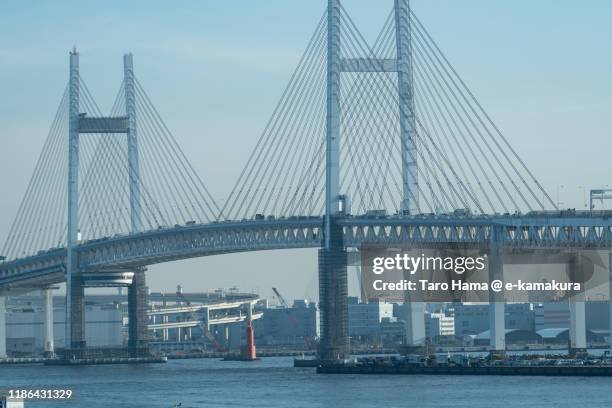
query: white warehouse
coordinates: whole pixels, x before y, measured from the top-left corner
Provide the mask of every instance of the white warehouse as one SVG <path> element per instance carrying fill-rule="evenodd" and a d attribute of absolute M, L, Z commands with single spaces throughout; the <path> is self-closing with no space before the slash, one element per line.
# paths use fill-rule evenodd
<path fill-rule="evenodd" d="M 7 311 L 6 322 L 7 338 L 6 347 L 9 355 L 32 354 L 41 354 L 44 349 L 44 309 L 37 306 L 31 307 L 20 305 L 16 307 L 9 307 Z M 85 315 L 86 323 L 86 344 L 91 347 L 123 346 L 123 323 L 121 310 L 113 305 L 101 306 L 87 306 Z M 64 347 L 65 321 L 65 307 L 54 307 L 53 317 L 54 321 L 54 339 L 55 347 L 60 348 Z"/>

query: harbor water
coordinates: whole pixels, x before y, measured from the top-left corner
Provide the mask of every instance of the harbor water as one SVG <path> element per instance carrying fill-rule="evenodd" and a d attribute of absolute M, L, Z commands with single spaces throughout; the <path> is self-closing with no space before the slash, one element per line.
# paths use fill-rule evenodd
<path fill-rule="evenodd" d="M 26 403 L 26 407 L 82 407 L 93 408 L 122 407 L 171 408 L 180 403 L 181 408 L 192 407 L 305 407 L 431 407 L 476 408 L 537 406 L 558 408 L 579 406 L 602 407 L 612 406 L 609 378 L 563 377 L 441 376 L 335 375 L 316 374 L 313 368 L 293 368 L 293 357 L 272 357 L 253 362 L 221 361 L 213 359 L 172 360 L 164 364 L 136 365 L 108 365 L 69 367 L 63 366 L 53 367 L 36 365 L 0 366 L 0 388 L 41 388 L 72 389 L 75 395 L 71 401 L 42 401 Z"/>
<path fill-rule="evenodd" d="M 609 378 L 568 377 L 436 376 L 334 375 L 316 374 L 313 368 L 292 368 L 293 358 L 278 357 L 249 362 L 221 361 L 213 359 L 172 360 L 164 364 L 137 365 L 59 366 L 24 365 L 18 366 L 0 366 L 0 388 L 41 388 L 72 389 L 75 395 L 71 401 L 26 402 L 26 407 L 74 407 L 99 408 L 116 407 L 171 408 L 180 403 L 181 408 L 194 407 L 290 407 L 294 408 L 327 407 L 429 407 L 476 408 L 537 406 L 558 408 L 579 406 L 602 407 L 612 406 Z"/>

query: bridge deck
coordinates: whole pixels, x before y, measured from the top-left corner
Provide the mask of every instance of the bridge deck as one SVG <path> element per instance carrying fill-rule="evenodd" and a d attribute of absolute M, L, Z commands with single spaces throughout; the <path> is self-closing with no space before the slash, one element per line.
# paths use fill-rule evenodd
<path fill-rule="evenodd" d="M 392 244 L 429 245 L 460 244 L 488 248 L 490 229 L 499 228 L 501 232 L 501 246 L 520 249 L 555 248 L 590 249 L 612 249 L 612 222 L 607 213 L 599 214 L 584 213 L 579 216 L 543 215 L 469 216 L 465 217 L 443 216 L 348 216 L 339 221 L 344 231 L 344 242 L 347 247 L 359 247 L 365 244 Z M 128 269 L 183 259 L 239 252 L 299 248 L 321 247 L 323 218 L 317 217 L 293 217 L 288 219 L 228 221 L 153 230 L 137 234 L 108 237 L 81 243 L 77 248 L 80 270 L 92 272 L 113 269 Z M 6 262 L 0 264 L 0 289 L 5 290 L 26 290 L 64 281 L 66 248 L 54 248 L 31 256 Z"/>

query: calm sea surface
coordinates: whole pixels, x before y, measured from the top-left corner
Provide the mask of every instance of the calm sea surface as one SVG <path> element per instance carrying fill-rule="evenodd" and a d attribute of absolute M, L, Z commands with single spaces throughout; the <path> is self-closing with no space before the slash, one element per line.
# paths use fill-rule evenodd
<path fill-rule="evenodd" d="M 76 395 L 72 401 L 53 402 L 28 402 L 25 407 L 83 407 L 92 408 L 125 407 L 170 408 L 180 401 L 182 407 L 334 407 L 450 407 L 454 408 L 527 407 L 612 407 L 612 378 L 515 377 L 453 376 L 316 375 L 313 369 L 297 369 L 292 367 L 293 358 L 266 358 L 253 363 L 220 361 L 211 359 L 173 360 L 165 364 L 141 365 L 115 365 L 72 367 L 22 366 L 0 366 L 0 388 L 48 387 L 73 389 Z"/>

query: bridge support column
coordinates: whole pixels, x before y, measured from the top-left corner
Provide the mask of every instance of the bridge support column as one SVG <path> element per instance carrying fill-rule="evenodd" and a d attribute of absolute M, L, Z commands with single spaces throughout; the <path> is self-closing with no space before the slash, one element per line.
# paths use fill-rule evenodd
<path fill-rule="evenodd" d="M 570 342 L 572 350 L 583 350 L 587 348 L 586 335 L 585 310 L 585 301 L 572 300 L 570 303 Z"/>
<path fill-rule="evenodd" d="M 204 321 L 205 328 L 207 332 L 210 332 L 210 309 L 207 307 L 203 309 L 203 316 L 205 320 Z"/>
<path fill-rule="evenodd" d="M 318 352 L 319 360 L 332 360 L 345 358 L 349 353 L 348 316 L 347 251 L 343 246 L 342 228 L 337 223 L 335 219 L 331 217 L 331 235 L 330 240 L 331 244 L 329 248 L 323 248 L 319 250 L 319 305 L 321 317 L 321 339 Z"/>
<path fill-rule="evenodd" d="M 53 290 L 50 288 L 46 288 L 41 291 L 44 299 L 44 306 L 43 310 L 44 316 L 44 330 L 45 334 L 44 343 L 44 352 L 45 356 L 49 357 L 53 357 L 55 352 L 54 345 L 54 339 L 53 298 Z"/>
<path fill-rule="evenodd" d="M 0 359 L 7 357 L 6 348 L 6 296 L 0 296 Z"/>
<path fill-rule="evenodd" d="M 67 346 L 66 347 L 71 349 L 73 355 L 78 358 L 80 354 L 82 354 L 86 348 L 85 327 L 85 288 L 82 282 L 80 275 L 77 274 L 72 276 L 70 288 L 71 304 L 69 318 L 69 324 L 71 328 L 71 337 Z"/>
<path fill-rule="evenodd" d="M 502 302 L 491 302 L 489 310 L 490 326 L 490 350 L 496 352 L 501 352 L 505 351 L 505 304 Z"/>
<path fill-rule="evenodd" d="M 169 341 L 168 330 L 167 328 L 163 328 L 162 331 L 162 340 L 165 341 Z M 167 322 L 168 324 L 168 316 L 166 315 L 162 315 L 162 323 L 166 324 Z"/>
<path fill-rule="evenodd" d="M 579 352 L 586 351 L 587 344 L 586 337 L 586 325 L 585 308 L 584 295 L 582 292 L 571 297 L 569 302 L 570 310 L 570 355 Z M 584 282 L 583 266 L 580 257 L 577 255 L 571 258 L 568 265 L 570 278 L 574 281 Z"/>
<path fill-rule="evenodd" d="M 146 313 L 147 309 L 147 294 L 145 276 L 144 270 L 135 271 L 132 283 L 128 289 L 128 309 L 129 331 L 128 348 L 131 356 L 138 356 L 148 353 L 147 342 L 147 317 Z"/>
<path fill-rule="evenodd" d="M 407 298 L 404 305 L 405 332 L 407 353 L 417 352 L 417 349 L 421 349 L 425 344 L 425 303 L 421 302 L 411 302 L 409 298 Z M 422 350 L 418 350 L 420 353 Z"/>
<path fill-rule="evenodd" d="M 503 300 L 503 292 L 495 292 L 489 289 L 489 309 L 490 331 L 490 349 L 492 353 L 504 353 L 506 348 L 505 339 L 505 304 Z M 503 264 L 498 243 L 499 233 L 495 227 L 491 227 L 491 233 L 490 250 L 488 256 L 488 265 L 489 283 L 495 280 L 501 280 L 503 283 Z"/>

